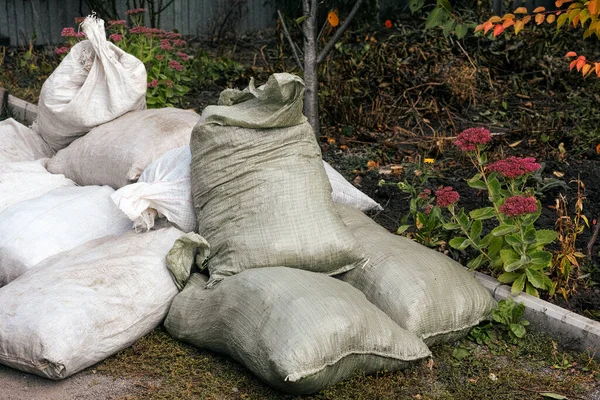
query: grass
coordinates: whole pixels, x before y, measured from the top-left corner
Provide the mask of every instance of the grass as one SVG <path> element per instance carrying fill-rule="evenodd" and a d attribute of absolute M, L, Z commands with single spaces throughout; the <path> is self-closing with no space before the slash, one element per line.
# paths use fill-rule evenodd
<path fill-rule="evenodd" d="M 406 370 L 392 373 L 382 372 L 373 376 L 355 376 L 315 395 L 302 397 L 308 399 L 470 399 L 544 399 L 539 393 L 550 392 L 565 395 L 570 399 L 583 399 L 600 398 L 600 365 L 587 354 L 558 351 L 551 338 L 539 333 L 531 333 L 515 345 L 498 338 L 488 346 L 480 346 L 466 339 L 453 344 L 438 345 L 432 348 L 433 361 L 423 361 Z M 158 328 L 132 346 L 105 361 L 95 370 L 113 377 L 133 379 L 139 382 L 140 392 L 125 399 L 293 399 L 300 398 L 279 393 L 262 383 L 241 365 L 226 357 L 197 349 L 172 339 L 162 328 Z M 456 348 L 465 349 L 460 360 L 453 356 Z"/>

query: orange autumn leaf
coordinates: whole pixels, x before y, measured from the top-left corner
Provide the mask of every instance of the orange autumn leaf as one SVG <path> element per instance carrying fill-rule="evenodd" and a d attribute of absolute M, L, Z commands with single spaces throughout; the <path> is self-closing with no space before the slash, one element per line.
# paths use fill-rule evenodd
<path fill-rule="evenodd" d="M 333 138 L 328 138 L 327 141 L 329 144 L 333 144 L 337 141 Z"/>
<path fill-rule="evenodd" d="M 502 19 L 498 16 L 495 16 L 491 17 L 488 21 L 492 23 L 496 23 L 501 21 Z"/>
<path fill-rule="evenodd" d="M 577 55 L 577 53 L 573 51 L 569 51 L 565 56 L 566 57 L 576 57 Z"/>
<path fill-rule="evenodd" d="M 500 24 L 496 24 L 498 25 L 495 25 L 493 33 L 494 35 L 494 37 L 496 37 L 502 33 L 504 29 L 504 27 Z"/>
<path fill-rule="evenodd" d="M 505 29 L 511 26 L 515 25 L 515 21 L 512 19 L 506 19 L 502 25 L 503 28 Z"/>
<path fill-rule="evenodd" d="M 546 22 L 550 24 L 554 22 L 556 20 L 556 16 L 555 14 L 551 14 L 546 17 Z"/>
<path fill-rule="evenodd" d="M 571 70 L 575 67 L 577 63 L 577 58 L 575 61 L 574 59 L 571 63 L 570 61 L 570 70 Z"/>
<path fill-rule="evenodd" d="M 588 4 L 588 9 L 589 11 L 592 16 L 597 15 L 598 15 L 600 3 L 600 0 L 590 0 L 590 1 Z"/>
<path fill-rule="evenodd" d="M 596 153 L 599 154 L 600 154 L 600 145 L 599 143 L 596 147 Z"/>
<path fill-rule="evenodd" d="M 484 24 L 481 24 L 477 25 L 474 31 L 475 33 L 484 29 Z"/>
<path fill-rule="evenodd" d="M 577 60 L 576 67 L 579 72 L 586 63 L 586 57 L 584 56 L 579 56 Z"/>
<path fill-rule="evenodd" d="M 339 19 L 337 13 L 334 11 L 330 11 L 328 14 L 328 21 L 331 26 L 336 27 L 339 25 Z"/>
<path fill-rule="evenodd" d="M 488 21 L 489 22 L 484 23 L 483 26 L 484 30 L 484 34 L 487 34 L 488 31 L 493 28 L 494 24 Z"/>
<path fill-rule="evenodd" d="M 533 10 L 533 13 L 540 13 L 546 10 L 545 7 L 541 6 L 538 7 Z"/>
<path fill-rule="evenodd" d="M 600 63 L 596 62 L 597 63 L 594 63 L 595 72 L 599 78 L 600 76 Z"/>
<path fill-rule="evenodd" d="M 521 20 L 520 20 L 515 23 L 515 34 L 518 34 L 524 27 L 524 22 Z"/>
<path fill-rule="evenodd" d="M 379 165 L 379 163 L 372 160 L 370 160 L 367 162 L 367 166 L 369 169 L 373 169 L 378 167 Z"/>
<path fill-rule="evenodd" d="M 544 14 L 538 14 L 535 16 L 535 20 L 538 25 L 542 24 L 544 22 L 545 18 Z"/>
<path fill-rule="evenodd" d="M 573 20 L 573 27 L 576 28 L 578 23 L 580 20 L 580 14 L 579 14 L 575 15 L 575 16 Z"/>
<path fill-rule="evenodd" d="M 516 14 L 527 14 L 528 12 L 526 8 L 524 7 L 519 7 L 513 12 Z"/>
<path fill-rule="evenodd" d="M 590 71 L 592 67 L 590 64 L 585 64 L 582 68 L 582 75 L 585 77 Z"/>
<path fill-rule="evenodd" d="M 557 0 L 555 3 L 557 8 L 558 6 L 559 8 L 564 4 L 575 0 Z"/>
<path fill-rule="evenodd" d="M 522 20 L 524 24 L 526 24 L 531 20 L 531 16 L 528 15 L 524 17 L 523 18 Z"/>
<path fill-rule="evenodd" d="M 513 14 L 507 13 L 509 14 L 505 14 L 502 18 L 502 20 L 514 19 L 515 17 L 515 15 Z"/>

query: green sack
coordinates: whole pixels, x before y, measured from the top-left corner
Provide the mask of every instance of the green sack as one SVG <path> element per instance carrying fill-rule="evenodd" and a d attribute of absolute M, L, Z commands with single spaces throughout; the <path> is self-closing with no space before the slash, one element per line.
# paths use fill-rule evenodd
<path fill-rule="evenodd" d="M 165 322 L 166 330 L 176 338 L 204 349 L 226 354 L 243 364 L 262 380 L 279 389 L 290 393 L 303 394 L 316 392 L 358 373 L 370 374 L 382 370 L 391 371 L 407 367 L 411 361 L 429 357 L 430 351 L 416 335 L 401 328 L 366 299 L 360 291 L 341 281 L 324 275 L 296 269 L 275 267 L 248 270 L 226 279 L 213 289 L 205 289 L 205 278 L 199 274 L 193 274 L 185 288 L 175 299 Z"/>
<path fill-rule="evenodd" d="M 425 247 L 407 238 L 390 233 L 358 209 L 342 205 L 336 205 L 337 210 L 345 223 L 368 252 L 369 264 L 363 268 L 358 268 L 340 276 L 339 278 L 361 290 L 371 302 L 382 310 L 403 328 L 415 333 L 429 345 L 441 342 L 453 341 L 467 334 L 470 329 L 489 316 L 496 303 L 488 291 L 475 280 L 462 265 L 441 253 Z"/>
<path fill-rule="evenodd" d="M 210 285 L 245 269 L 276 266 L 299 268 L 332 275 L 347 271 L 366 262 L 363 249 L 343 223 L 334 208 L 331 196 L 331 186 L 323 166 L 320 150 L 311 127 L 302 114 L 302 102 L 304 86 L 300 78 L 287 74 L 275 74 L 261 90 L 248 90 L 249 97 L 238 91 L 239 98 L 230 101 L 233 105 L 208 107 L 203 113 L 205 120 L 194 128 L 190 144 L 192 153 L 191 180 L 195 212 L 198 218 L 199 233 L 211 244 L 211 254 L 207 263 L 211 278 Z"/>

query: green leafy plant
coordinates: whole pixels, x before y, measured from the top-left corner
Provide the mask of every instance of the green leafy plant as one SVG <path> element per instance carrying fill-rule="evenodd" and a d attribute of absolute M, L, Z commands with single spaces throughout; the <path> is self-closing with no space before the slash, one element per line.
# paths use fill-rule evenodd
<path fill-rule="evenodd" d="M 143 62 L 146 67 L 148 82 L 148 89 L 146 99 L 149 108 L 160 108 L 172 106 L 181 106 L 187 93 L 191 89 L 187 86 L 192 79 L 185 73 L 189 68 L 193 58 L 185 52 L 186 42 L 179 33 L 169 32 L 155 28 L 150 28 L 143 25 L 146 9 L 140 8 L 126 11 L 132 26 L 127 26 L 127 20 L 113 20 L 108 23 L 109 40 L 125 51 L 135 56 Z M 64 28 L 61 35 L 66 38 L 67 45 L 57 49 L 56 52 L 63 55 L 67 53 L 71 47 L 86 36 L 81 32 L 77 32 L 72 28 Z"/>
<path fill-rule="evenodd" d="M 484 345 L 488 346 L 495 339 L 495 335 L 493 329 L 493 325 L 491 321 L 484 321 L 470 330 L 468 335 L 468 339 L 482 346 Z"/>
<path fill-rule="evenodd" d="M 538 288 L 552 292 L 553 288 L 552 282 L 546 274 L 552 260 L 552 253 L 544 250 L 544 246 L 554 241 L 557 237 L 557 233 L 550 230 L 536 230 L 534 224 L 541 214 L 541 203 L 533 196 L 533 190 L 527 186 L 527 181 L 531 173 L 541 168 L 534 158 L 524 158 L 510 157 L 488 165 L 485 149 L 492 138 L 490 132 L 483 128 L 470 128 L 459 134 L 455 143 L 470 159 L 477 171 L 476 175 L 468 180 L 468 185 L 473 188 L 487 191 L 491 206 L 473 210 L 467 214 L 463 210 L 457 211 L 455 205 L 459 194 L 452 198 L 451 188 L 447 195 L 451 197 L 442 201 L 452 216 L 451 221 L 443 225 L 444 229 L 458 231 L 460 236 L 455 237 L 448 243 L 453 249 L 464 250 L 470 247 L 477 251 L 478 256 L 470 260 L 466 266 L 473 269 L 487 263 L 494 269 L 502 268 L 503 272 L 497 278 L 504 283 L 512 283 L 512 294 L 515 295 L 523 291 L 535 296 L 539 296 Z M 483 229 L 482 221 L 496 219 L 496 225 L 489 233 L 482 237 Z"/>
<path fill-rule="evenodd" d="M 507 299 L 499 301 L 497 308 L 493 310 L 491 315 L 493 320 L 501 326 L 508 335 L 509 339 L 513 342 L 516 342 L 516 340 L 524 338 L 527 334 L 526 327 L 529 326 L 529 322 L 523 318 L 525 307 L 523 303 L 516 304 L 511 297 L 507 297 Z"/>
<path fill-rule="evenodd" d="M 438 27 L 442 28 L 444 36 L 454 35 L 456 38 L 461 39 L 467 34 L 469 30 L 476 26 L 475 23 L 465 21 L 453 8 L 448 0 L 436 0 L 436 4 L 429 14 L 425 24 L 425 29 L 430 29 Z M 409 7 L 412 13 L 414 13 L 422 9 L 425 5 L 425 0 L 409 0 Z"/>

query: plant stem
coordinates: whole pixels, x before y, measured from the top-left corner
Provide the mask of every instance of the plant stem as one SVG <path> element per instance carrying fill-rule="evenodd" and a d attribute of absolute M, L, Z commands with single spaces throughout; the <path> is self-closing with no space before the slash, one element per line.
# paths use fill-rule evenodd
<path fill-rule="evenodd" d="M 453 218 L 460 227 L 460 228 L 462 232 L 471 242 L 476 249 L 487 258 L 490 262 L 492 261 L 490 257 L 484 252 L 482 248 L 475 244 L 475 243 L 472 239 L 468 231 L 464 228 L 459 219 L 455 214 L 453 206 L 448 207 L 448 208 Z"/>

